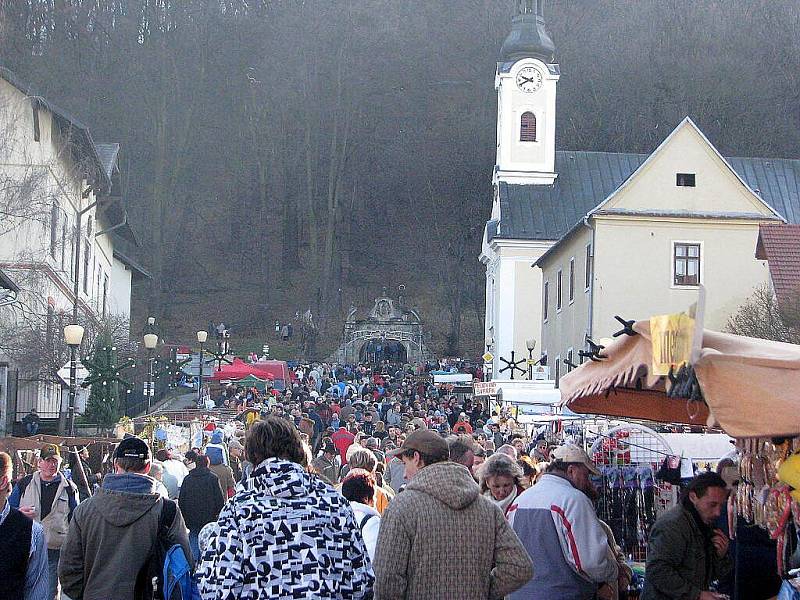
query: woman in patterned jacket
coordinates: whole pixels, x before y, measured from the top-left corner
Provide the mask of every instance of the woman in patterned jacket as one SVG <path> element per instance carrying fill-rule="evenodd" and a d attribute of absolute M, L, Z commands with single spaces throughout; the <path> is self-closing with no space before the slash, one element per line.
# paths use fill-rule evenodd
<path fill-rule="evenodd" d="M 245 442 L 247 457 L 255 466 L 251 476 L 239 485 L 235 494 L 222 510 L 204 551 L 197 572 L 202 600 L 256 600 L 301 598 L 359 600 L 371 597 L 375 577 L 349 502 L 317 476 L 307 473 L 302 466 L 305 456 L 299 433 L 287 420 L 271 417 L 253 425 Z"/>

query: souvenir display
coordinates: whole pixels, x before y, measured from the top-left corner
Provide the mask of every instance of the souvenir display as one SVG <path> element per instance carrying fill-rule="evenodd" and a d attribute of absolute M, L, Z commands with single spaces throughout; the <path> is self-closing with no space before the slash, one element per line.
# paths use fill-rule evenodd
<path fill-rule="evenodd" d="M 795 453 L 800 447 L 800 443 L 792 438 L 770 440 L 758 439 L 738 440 L 736 445 L 739 456 L 739 481 L 733 503 L 736 517 L 764 528 L 777 543 L 777 559 L 779 574 L 786 578 L 791 570 L 800 566 L 800 546 L 798 542 L 798 527 L 800 512 L 800 454 Z"/>

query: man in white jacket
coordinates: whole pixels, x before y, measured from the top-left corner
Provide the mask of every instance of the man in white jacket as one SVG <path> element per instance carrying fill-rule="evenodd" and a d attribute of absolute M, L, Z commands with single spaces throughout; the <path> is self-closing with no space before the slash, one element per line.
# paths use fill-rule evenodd
<path fill-rule="evenodd" d="M 380 524 L 380 516 L 375 507 L 375 480 L 373 475 L 364 469 L 352 469 L 342 482 L 341 491 L 342 495 L 349 501 L 354 513 L 356 524 L 360 529 L 370 560 L 374 559 Z"/>
<path fill-rule="evenodd" d="M 586 493 L 590 488 L 589 475 L 599 473 L 585 452 L 577 446 L 568 444 L 555 449 L 551 456 L 552 462 L 538 483 L 521 494 L 509 511 L 510 523 L 534 562 L 534 577 L 523 587 L 510 595 L 511 600 L 587 600 L 610 597 L 610 587 L 604 583 L 616 580 L 618 567 L 609 550 L 608 539 L 596 515 L 594 507 Z"/>

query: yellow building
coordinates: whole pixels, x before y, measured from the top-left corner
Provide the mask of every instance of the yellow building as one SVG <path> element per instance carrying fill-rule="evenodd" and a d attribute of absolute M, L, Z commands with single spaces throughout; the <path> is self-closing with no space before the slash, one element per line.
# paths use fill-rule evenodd
<path fill-rule="evenodd" d="M 507 358 L 527 358 L 529 348 L 534 345 L 534 358 L 544 357 L 554 380 L 568 369 L 563 360 L 577 365 L 588 338 L 604 338 L 617 329 L 616 314 L 632 320 L 685 309 L 696 300 L 700 283 L 707 289 L 705 321 L 709 328 L 720 329 L 757 286 L 768 281 L 767 264 L 753 256 L 760 223 L 800 223 L 800 160 L 723 157 L 687 116 L 652 154 L 640 154 L 555 150 L 556 88 L 562 74 L 553 44 L 546 31 L 542 3 L 521 0 L 509 35 L 501 49 L 494 83 L 498 97 L 496 165 L 494 169 L 492 210 L 485 227 L 480 258 L 486 269 L 485 347 L 493 356 L 490 372 L 494 380 L 508 379 Z"/>

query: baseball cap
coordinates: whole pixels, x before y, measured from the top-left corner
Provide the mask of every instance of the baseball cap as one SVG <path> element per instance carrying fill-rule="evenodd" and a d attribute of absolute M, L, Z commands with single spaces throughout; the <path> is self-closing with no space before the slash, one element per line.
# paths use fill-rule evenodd
<path fill-rule="evenodd" d="M 52 457 L 61 458 L 60 448 L 54 444 L 44 444 L 40 450 L 40 459 L 45 460 Z"/>
<path fill-rule="evenodd" d="M 435 458 L 449 460 L 449 448 L 445 440 L 437 433 L 432 430 L 422 428 L 414 431 L 407 435 L 401 447 L 387 452 L 387 457 L 391 457 L 396 456 L 408 450 L 415 450 L 420 453 Z"/>
<path fill-rule="evenodd" d="M 132 438 L 123 439 L 118 445 L 114 452 L 113 457 L 116 458 L 137 458 L 141 460 L 150 460 L 150 450 L 145 441 L 137 437 L 130 437 Z"/>
<path fill-rule="evenodd" d="M 583 449 L 574 444 L 566 444 L 554 449 L 551 453 L 551 460 L 565 463 L 582 464 L 586 466 L 593 475 L 600 475 L 600 472 Z"/>

